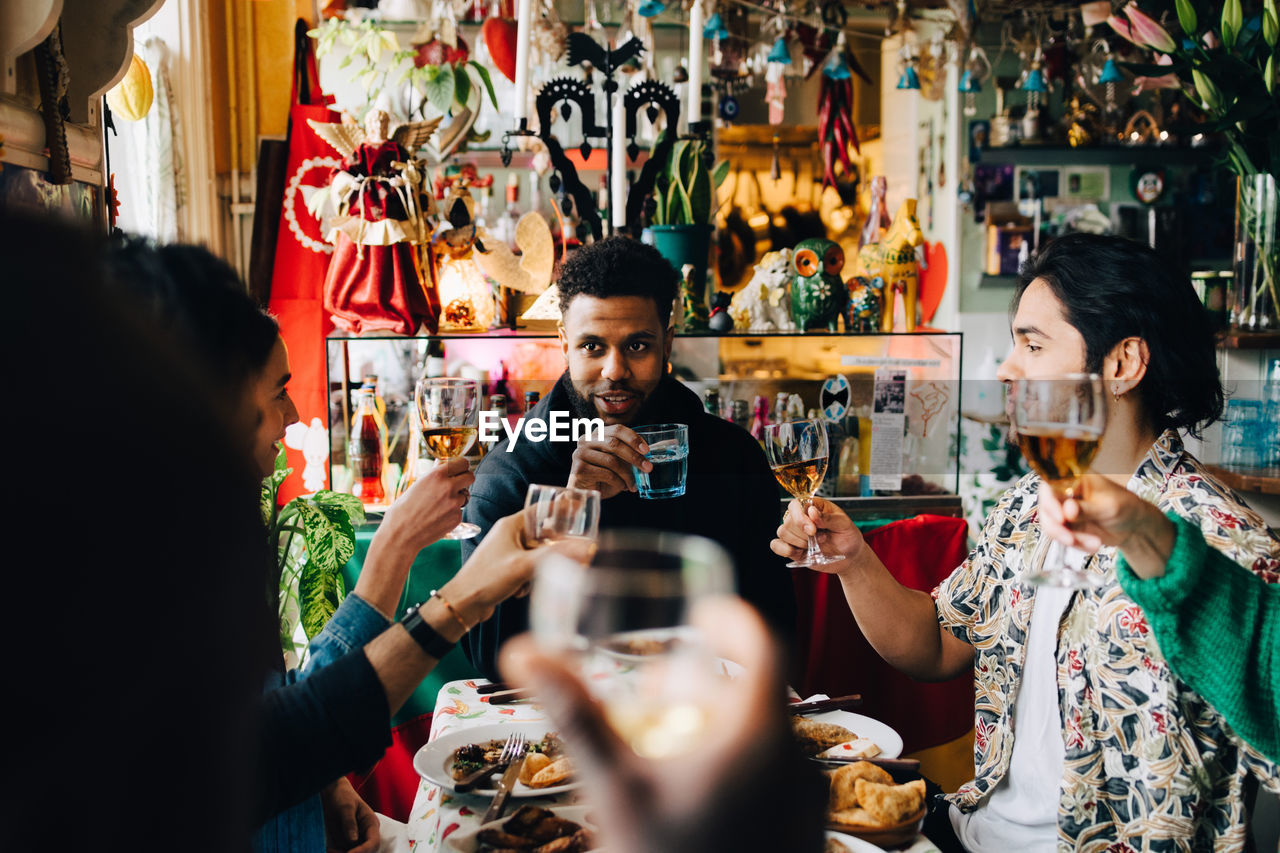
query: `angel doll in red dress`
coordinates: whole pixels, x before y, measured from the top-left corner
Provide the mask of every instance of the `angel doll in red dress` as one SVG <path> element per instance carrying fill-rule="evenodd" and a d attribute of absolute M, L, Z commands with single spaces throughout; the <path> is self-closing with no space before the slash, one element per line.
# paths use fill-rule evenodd
<path fill-rule="evenodd" d="M 355 334 L 385 332 L 412 336 L 423 325 L 431 335 L 437 331 L 440 309 L 431 271 L 428 216 L 434 211 L 429 182 L 412 154 L 434 131 L 440 120 L 404 124 L 388 139 L 390 115 L 376 107 L 366 117 L 363 131 L 356 125 L 308 123 L 343 156 L 342 166 L 334 170 L 327 195 L 339 214 L 332 222 L 328 239 L 335 247 L 324 286 L 324 306 L 338 329 Z"/>

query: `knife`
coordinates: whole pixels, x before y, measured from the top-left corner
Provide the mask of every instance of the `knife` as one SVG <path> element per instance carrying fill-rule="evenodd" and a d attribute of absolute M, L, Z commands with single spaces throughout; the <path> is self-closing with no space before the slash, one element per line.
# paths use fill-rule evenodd
<path fill-rule="evenodd" d="M 863 699 L 859 693 L 845 696 L 790 704 L 787 709 L 790 715 L 800 715 L 860 707 Z"/>
<path fill-rule="evenodd" d="M 497 820 L 501 817 L 505 809 L 507 799 L 518 778 L 523 761 L 524 751 L 505 770 L 500 780 L 496 794 L 491 804 L 481 820 L 481 825 Z"/>
<path fill-rule="evenodd" d="M 513 688 L 489 693 L 488 704 L 493 705 L 506 705 L 533 699 L 533 691 L 529 688 Z"/>

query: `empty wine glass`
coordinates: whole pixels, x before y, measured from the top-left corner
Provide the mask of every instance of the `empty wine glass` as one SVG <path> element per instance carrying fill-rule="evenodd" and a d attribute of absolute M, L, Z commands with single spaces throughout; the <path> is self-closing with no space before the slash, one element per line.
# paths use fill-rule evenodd
<path fill-rule="evenodd" d="M 434 458 L 443 461 L 464 455 L 476 440 L 480 391 L 478 382 L 473 379 L 443 378 L 420 378 L 415 389 L 415 400 L 421 421 L 423 442 Z M 462 522 L 443 537 L 452 540 L 473 538 L 481 531 L 476 524 Z"/>
<path fill-rule="evenodd" d="M 1062 377 L 1014 380 L 1009 387 L 1009 409 L 1011 427 L 1026 460 L 1060 501 L 1075 496 L 1081 480 L 1097 453 L 1106 424 L 1105 391 L 1101 377 L 1096 374 L 1069 374 Z M 1065 547 L 1054 541 L 1049 546 L 1040 569 L 1026 574 L 1023 579 L 1028 583 L 1063 588 L 1083 588 L 1098 585 L 1101 576 L 1067 567 Z"/>
<path fill-rule="evenodd" d="M 566 657 L 604 707 L 609 723 L 639 756 L 663 759 L 685 753 L 701 742 L 712 719 L 719 678 L 716 659 L 691 618 L 700 601 L 733 593 L 731 559 L 720 545 L 701 537 L 653 531 L 611 530 L 602 532 L 596 554 L 588 566 L 552 551 L 538 562 L 530 602 L 530 624 L 536 640 L 547 652 Z"/>
<path fill-rule="evenodd" d="M 774 474 L 780 484 L 799 501 L 805 512 L 812 503 L 812 498 L 825 476 L 829 457 L 826 427 L 821 419 L 782 422 L 765 426 L 764 441 L 766 453 Z M 805 558 L 787 564 L 789 568 L 808 567 L 830 564 L 845 559 L 844 555 L 827 555 L 821 551 L 815 536 L 809 536 Z"/>

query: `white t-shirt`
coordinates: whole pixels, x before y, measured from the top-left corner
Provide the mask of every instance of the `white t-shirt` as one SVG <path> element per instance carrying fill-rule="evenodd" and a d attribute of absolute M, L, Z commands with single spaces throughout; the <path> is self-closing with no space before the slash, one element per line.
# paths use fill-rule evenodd
<path fill-rule="evenodd" d="M 1056 853 L 1060 787 L 1064 774 L 1065 752 L 1056 673 L 1056 657 L 1059 623 L 1074 590 L 1038 586 L 1028 632 L 1025 666 L 1014 709 L 1014 743 L 1009 770 L 990 795 L 975 811 L 965 814 L 952 805 L 949 815 L 958 840 L 972 853 Z M 1086 557 L 1080 551 L 1067 550 L 1067 559 L 1078 566 Z"/>

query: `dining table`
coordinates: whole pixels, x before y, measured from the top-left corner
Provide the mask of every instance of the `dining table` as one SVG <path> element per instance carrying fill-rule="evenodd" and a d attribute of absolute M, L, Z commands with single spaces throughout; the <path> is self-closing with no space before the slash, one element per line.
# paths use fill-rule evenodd
<path fill-rule="evenodd" d="M 489 737 L 496 737 L 496 726 L 507 726 L 546 721 L 550 730 L 552 724 L 535 700 L 524 700 L 508 704 L 493 704 L 484 679 L 477 678 L 449 681 L 441 687 L 438 694 L 426 750 L 438 739 L 469 729 L 487 728 Z M 411 850 L 417 853 L 454 853 L 448 841 L 451 836 L 463 837 L 477 830 L 491 801 L 491 796 L 477 793 L 459 794 L 421 777 L 407 825 L 407 835 Z M 585 803 L 583 789 L 577 787 L 547 796 L 512 798 L 507 807 L 507 815 L 526 804 L 548 808 Z M 936 845 L 919 835 L 911 844 L 901 849 L 911 853 L 938 853 Z M 858 850 L 881 849 L 863 846 Z"/>

